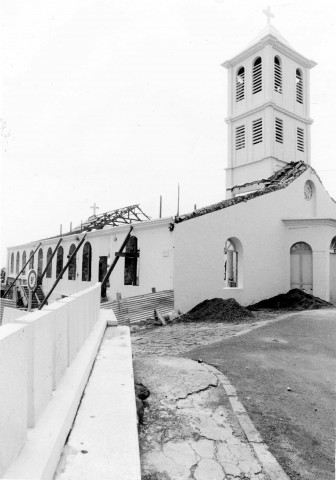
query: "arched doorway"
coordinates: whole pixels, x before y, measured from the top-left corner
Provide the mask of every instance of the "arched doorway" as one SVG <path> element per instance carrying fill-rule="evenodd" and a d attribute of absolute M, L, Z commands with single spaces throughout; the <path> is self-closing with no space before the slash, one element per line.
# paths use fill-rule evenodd
<path fill-rule="evenodd" d="M 331 242 L 330 249 L 330 302 L 336 302 L 336 235 L 332 240 Z"/>
<path fill-rule="evenodd" d="M 313 274 L 312 251 L 311 247 L 307 243 L 303 242 L 299 242 L 292 245 L 290 252 L 290 270 L 291 278 L 290 276 L 291 289 L 298 288 L 303 290 L 308 293 L 313 294 Z"/>

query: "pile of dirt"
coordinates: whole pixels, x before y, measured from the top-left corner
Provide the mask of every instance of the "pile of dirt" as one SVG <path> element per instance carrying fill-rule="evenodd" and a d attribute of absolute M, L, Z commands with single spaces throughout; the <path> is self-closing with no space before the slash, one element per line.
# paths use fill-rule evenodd
<path fill-rule="evenodd" d="M 219 298 L 214 298 L 209 300 L 205 300 L 197 305 L 187 313 L 181 316 L 178 321 L 187 322 L 202 322 L 225 323 L 231 323 L 245 321 L 249 321 L 254 318 L 254 314 L 250 311 L 240 305 L 235 299 L 231 298 L 226 300 Z"/>
<path fill-rule="evenodd" d="M 264 309 L 281 310 L 308 310 L 324 308 L 333 306 L 332 304 L 317 297 L 307 293 L 302 290 L 298 289 L 293 289 L 284 294 L 280 294 L 276 296 L 261 301 L 255 304 L 253 304 L 247 307 L 250 310 L 260 310 Z"/>

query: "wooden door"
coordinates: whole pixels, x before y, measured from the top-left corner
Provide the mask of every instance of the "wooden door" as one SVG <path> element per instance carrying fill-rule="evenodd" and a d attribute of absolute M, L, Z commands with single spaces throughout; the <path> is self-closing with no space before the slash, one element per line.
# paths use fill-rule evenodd
<path fill-rule="evenodd" d="M 313 294 L 313 275 L 312 252 L 311 247 L 307 244 L 303 242 L 298 243 L 293 245 L 291 249 L 290 256 L 290 269 L 291 277 L 290 281 L 291 285 L 291 289 L 296 288 L 302 289 L 308 293 Z"/>
<path fill-rule="evenodd" d="M 330 302 L 336 302 L 336 253 L 330 253 Z"/>

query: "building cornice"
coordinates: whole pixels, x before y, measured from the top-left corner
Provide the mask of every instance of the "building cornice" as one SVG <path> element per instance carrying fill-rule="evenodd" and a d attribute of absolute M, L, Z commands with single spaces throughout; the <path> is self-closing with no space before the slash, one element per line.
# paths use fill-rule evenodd
<path fill-rule="evenodd" d="M 131 226 L 133 227 L 133 232 L 147 230 L 167 225 L 174 222 L 173 217 L 165 217 L 165 218 L 146 221 L 136 222 L 119 226 L 106 228 L 106 229 L 95 230 L 90 232 L 74 232 L 73 234 L 67 234 L 63 236 L 60 235 L 40 240 L 29 242 L 9 247 L 7 247 L 7 251 L 31 248 L 31 249 L 36 248 L 41 241 L 41 247 L 54 244 L 62 237 L 63 238 L 63 242 L 70 243 L 74 243 L 78 237 L 82 237 L 86 233 L 86 239 L 88 240 L 98 237 L 106 237 L 106 236 L 122 234 L 128 232 Z"/>
<path fill-rule="evenodd" d="M 330 226 L 336 228 L 336 219 L 332 218 L 315 218 L 309 217 L 311 218 L 283 218 L 282 220 L 284 223 L 289 229 L 294 228 L 304 228 L 322 226 Z"/>
<path fill-rule="evenodd" d="M 222 66 L 228 69 L 234 66 L 243 61 L 248 57 L 258 52 L 266 46 L 269 45 L 277 49 L 280 53 L 284 54 L 293 60 L 308 68 L 312 68 L 318 64 L 314 61 L 309 59 L 300 54 L 290 47 L 281 42 L 277 37 L 272 34 L 268 34 L 263 38 L 243 51 L 232 58 L 224 62 Z"/>
<path fill-rule="evenodd" d="M 243 119 L 247 117 L 251 116 L 251 114 L 257 113 L 264 110 L 268 107 L 272 108 L 277 111 L 294 119 L 302 122 L 309 125 L 313 124 L 313 119 L 309 118 L 306 118 L 302 116 L 289 111 L 277 105 L 275 102 L 270 101 L 257 107 L 253 108 L 248 111 L 241 114 L 235 115 L 230 116 L 225 118 L 225 121 L 228 125 L 234 121 Z"/>

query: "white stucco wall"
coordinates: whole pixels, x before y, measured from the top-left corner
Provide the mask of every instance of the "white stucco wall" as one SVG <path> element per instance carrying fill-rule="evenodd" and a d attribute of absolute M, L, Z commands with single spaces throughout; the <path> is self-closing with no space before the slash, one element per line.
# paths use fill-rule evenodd
<path fill-rule="evenodd" d="M 115 299 L 118 291 L 123 297 L 127 297 L 151 293 L 153 287 L 158 291 L 173 289 L 173 243 L 174 233 L 169 230 L 169 225 L 172 219 L 167 218 L 134 224 L 132 234 L 137 237 L 140 254 L 138 261 L 138 267 L 139 285 L 124 285 L 124 270 L 125 258 L 120 258 L 110 278 L 110 287 L 107 293 L 111 299 Z M 69 280 L 67 270 L 51 295 L 50 300 L 53 301 L 79 292 L 95 284 L 98 280 L 99 256 L 109 256 L 112 263 L 124 240 L 129 231 L 130 225 L 124 226 L 89 232 L 84 243 L 77 253 L 76 274 L 76 280 Z M 86 241 L 90 242 L 92 249 L 91 281 L 82 281 L 82 253 Z M 30 251 L 35 249 L 39 242 L 36 242 L 9 248 L 8 255 L 9 260 L 13 251 L 16 259 L 16 253 L 20 252 L 20 270 L 22 267 L 22 254 L 25 250 L 28 260 Z M 63 266 L 67 262 L 70 246 L 78 243 L 76 236 L 81 239 L 83 234 L 64 236 L 61 245 L 64 249 Z M 56 279 L 56 266 L 57 254 L 52 261 L 52 275 L 50 279 L 44 276 L 42 287 L 45 294 L 51 289 Z M 47 261 L 47 252 L 50 247 L 54 250 L 60 237 L 56 237 L 42 241 L 43 259 L 43 270 Z M 34 258 L 34 267 L 37 271 L 38 259 L 38 250 Z M 25 275 L 21 275 L 19 279 L 26 280 L 29 269 L 27 266 Z M 15 276 L 15 261 L 14 264 L 14 272 L 12 276 Z"/>
<path fill-rule="evenodd" d="M 289 290 L 290 286 L 290 247 L 296 242 L 303 241 L 311 245 L 313 252 L 314 293 L 328 300 L 328 281 L 329 275 L 327 255 L 332 238 L 336 235 L 336 222 L 328 224 L 317 221 L 319 217 L 336 219 L 336 205 L 331 199 L 313 172 L 309 169 L 286 188 L 218 211 L 176 224 L 175 231 L 174 287 L 175 295 L 175 307 L 186 311 L 205 299 L 214 297 L 227 298 L 233 297 L 244 306 Z M 243 248 L 243 273 L 241 267 L 239 275 L 243 274 L 242 287 L 234 288 L 224 288 L 224 251 L 225 241 L 233 236 L 239 239 Z M 313 180 L 316 190 L 312 201 L 304 200 L 303 189 L 307 179 Z M 287 225 L 283 219 L 299 219 L 313 219 L 311 223 L 292 225 Z"/>

